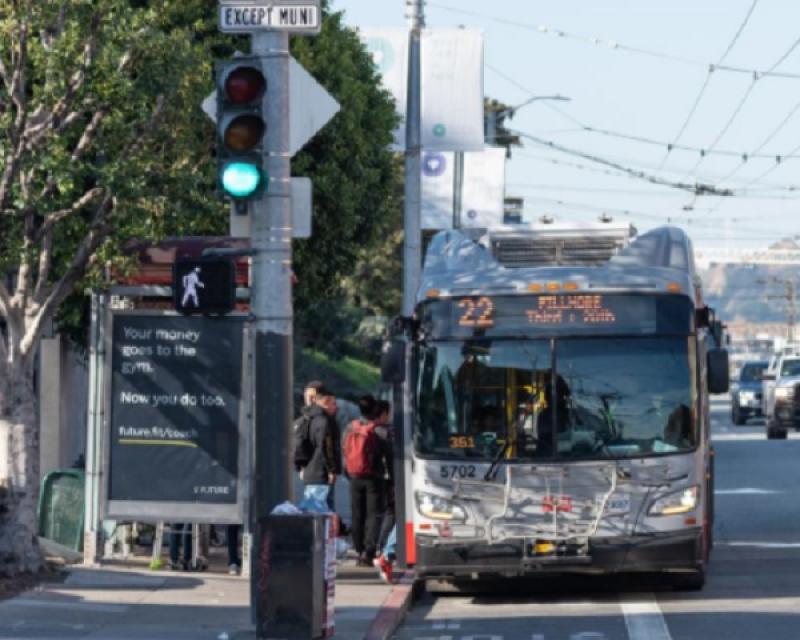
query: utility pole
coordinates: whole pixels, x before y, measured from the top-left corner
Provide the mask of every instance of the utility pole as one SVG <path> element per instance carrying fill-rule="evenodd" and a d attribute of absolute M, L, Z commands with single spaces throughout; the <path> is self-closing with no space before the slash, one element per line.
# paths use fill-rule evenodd
<path fill-rule="evenodd" d="M 251 311 L 255 330 L 255 475 L 255 517 L 260 518 L 268 516 L 274 506 L 288 499 L 290 492 L 290 470 L 288 462 L 288 448 L 292 401 L 292 324 L 293 318 L 291 288 L 292 234 L 289 135 L 289 33 L 276 31 L 266 31 L 252 35 L 252 53 L 262 58 L 270 98 L 263 101 L 264 117 L 268 124 L 263 149 L 263 165 L 269 178 L 269 184 L 262 197 L 250 202 L 252 261 Z"/>
<path fill-rule="evenodd" d="M 463 195 L 464 177 L 464 164 L 465 156 L 463 151 L 454 152 L 454 180 L 453 203 L 453 229 L 460 229 L 462 226 Z"/>
<path fill-rule="evenodd" d="M 786 301 L 787 307 L 787 343 L 794 343 L 797 310 L 796 306 L 797 296 L 797 285 L 796 281 L 790 278 L 783 278 L 776 276 L 772 276 L 767 279 L 760 280 L 757 282 L 764 284 L 772 282 L 783 285 L 785 290 L 783 295 L 766 296 L 766 300 L 782 300 Z"/>
<path fill-rule="evenodd" d="M 406 17 L 410 26 L 409 41 L 409 50 L 405 166 L 404 256 L 404 284 L 402 312 L 404 316 L 410 316 L 413 312 L 415 297 L 420 284 L 421 274 L 421 93 L 421 31 L 424 26 L 424 0 L 406 0 Z"/>

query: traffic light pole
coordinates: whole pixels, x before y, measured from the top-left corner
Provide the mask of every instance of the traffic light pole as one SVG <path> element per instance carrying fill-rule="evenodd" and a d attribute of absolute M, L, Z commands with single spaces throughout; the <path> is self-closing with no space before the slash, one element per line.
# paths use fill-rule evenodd
<path fill-rule="evenodd" d="M 264 166 L 269 182 L 262 196 L 250 202 L 252 259 L 251 309 L 255 330 L 254 366 L 255 396 L 254 429 L 255 433 L 254 514 L 256 522 L 270 513 L 274 507 L 290 497 L 291 478 L 289 460 L 289 435 L 293 402 L 292 393 L 292 238 L 289 115 L 289 36 L 286 32 L 269 31 L 252 35 L 252 54 L 261 58 L 267 84 L 268 99 L 263 100 L 264 121 L 268 123 L 264 140 Z M 251 579 L 254 583 L 259 573 L 253 570 Z M 258 558 L 258 540 L 253 558 Z"/>

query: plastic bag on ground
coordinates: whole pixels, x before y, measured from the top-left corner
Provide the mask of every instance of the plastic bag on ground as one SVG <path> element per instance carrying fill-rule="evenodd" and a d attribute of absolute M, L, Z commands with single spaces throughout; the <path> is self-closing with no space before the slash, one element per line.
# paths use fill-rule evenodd
<path fill-rule="evenodd" d="M 297 515 L 303 513 L 300 509 L 289 501 L 285 501 L 274 508 L 271 513 L 273 515 Z"/>

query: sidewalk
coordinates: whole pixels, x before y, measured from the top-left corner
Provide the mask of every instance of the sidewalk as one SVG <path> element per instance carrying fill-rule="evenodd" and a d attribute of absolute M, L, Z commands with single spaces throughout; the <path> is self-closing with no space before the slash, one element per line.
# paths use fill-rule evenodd
<path fill-rule="evenodd" d="M 243 578 L 210 572 L 197 573 L 153 572 L 140 568 L 112 566 L 97 569 L 71 568 L 65 582 L 57 584 L 46 584 L 10 600 L 0 602 L 0 638 L 7 640 L 81 639 L 102 640 L 228 640 L 253 637 L 249 607 L 249 581 Z M 374 569 L 354 567 L 348 563 L 339 563 L 336 590 L 336 640 L 362 640 L 378 614 L 384 619 L 388 613 L 380 607 L 393 589 L 380 581 Z M 403 600 L 404 593 L 402 585 L 390 600 Z"/>

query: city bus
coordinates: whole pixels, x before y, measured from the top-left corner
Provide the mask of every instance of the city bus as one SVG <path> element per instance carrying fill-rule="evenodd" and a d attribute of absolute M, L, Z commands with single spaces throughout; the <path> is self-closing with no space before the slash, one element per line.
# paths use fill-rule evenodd
<path fill-rule="evenodd" d="M 398 493 L 402 510 L 401 542 L 407 564 L 414 565 L 418 577 L 444 587 L 499 577 L 565 573 L 667 572 L 676 588 L 699 589 L 703 586 L 712 543 L 713 497 L 713 453 L 710 446 L 709 393 L 728 392 L 728 361 L 722 325 L 704 303 L 689 237 L 679 228 L 662 227 L 636 237 L 634 228 L 605 225 L 491 232 L 475 240 L 456 230 L 437 233 L 427 250 L 414 317 L 399 319 L 381 357 L 384 380 L 395 384 L 395 410 L 400 442 Z"/>

